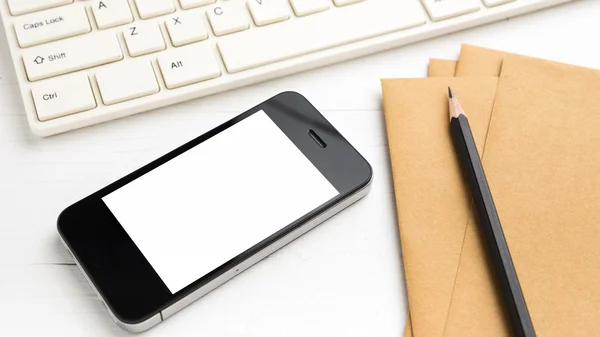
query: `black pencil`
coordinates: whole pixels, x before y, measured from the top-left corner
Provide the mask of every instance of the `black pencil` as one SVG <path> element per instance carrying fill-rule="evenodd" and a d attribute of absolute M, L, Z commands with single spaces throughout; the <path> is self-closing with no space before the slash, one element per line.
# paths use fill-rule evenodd
<path fill-rule="evenodd" d="M 483 236 L 500 288 L 505 303 L 506 309 L 515 337 L 532 337 L 536 335 L 533 326 L 512 260 L 495 206 L 467 118 L 460 104 L 449 87 L 449 98 L 450 130 L 454 145 L 459 157 L 465 176 L 468 180 L 475 204 Z"/>

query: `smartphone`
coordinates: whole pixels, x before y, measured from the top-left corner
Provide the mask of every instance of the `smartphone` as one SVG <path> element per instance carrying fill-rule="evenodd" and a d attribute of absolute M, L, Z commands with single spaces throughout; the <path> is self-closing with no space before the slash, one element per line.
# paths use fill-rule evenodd
<path fill-rule="evenodd" d="M 57 227 L 60 237 L 79 267 L 118 325 L 128 331 L 141 332 L 159 323 L 364 196 L 369 190 L 372 179 L 372 170 L 369 164 L 341 134 L 301 95 L 293 92 L 283 92 L 68 207 L 59 215 Z"/>

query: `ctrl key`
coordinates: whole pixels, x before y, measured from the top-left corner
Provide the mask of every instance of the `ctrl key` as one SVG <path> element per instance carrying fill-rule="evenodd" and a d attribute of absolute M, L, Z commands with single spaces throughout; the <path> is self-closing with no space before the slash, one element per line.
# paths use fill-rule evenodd
<path fill-rule="evenodd" d="M 93 94 L 88 77 L 85 73 L 76 73 L 39 82 L 34 84 L 31 91 L 38 117 L 42 122 L 72 114 L 94 109 L 97 105 L 96 101 Z"/>

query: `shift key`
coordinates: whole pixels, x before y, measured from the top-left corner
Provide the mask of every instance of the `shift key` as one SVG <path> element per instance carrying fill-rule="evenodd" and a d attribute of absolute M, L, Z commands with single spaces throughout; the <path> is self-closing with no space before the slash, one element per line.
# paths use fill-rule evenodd
<path fill-rule="evenodd" d="M 100 65 L 118 61 L 123 59 L 123 54 L 116 34 L 112 33 L 96 33 L 98 34 L 77 37 L 40 46 L 28 49 L 23 52 L 23 60 L 25 68 L 29 81 L 36 81 L 93 67 Z"/>

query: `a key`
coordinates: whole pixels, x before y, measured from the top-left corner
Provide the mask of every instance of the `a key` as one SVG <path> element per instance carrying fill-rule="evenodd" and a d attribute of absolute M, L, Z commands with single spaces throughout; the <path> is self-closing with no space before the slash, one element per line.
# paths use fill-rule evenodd
<path fill-rule="evenodd" d="M 291 6 L 292 4 L 293 9 L 297 16 L 304 16 L 324 11 L 330 8 L 330 0 L 290 0 Z"/>
<path fill-rule="evenodd" d="M 175 12 L 175 8 L 173 0 L 135 0 L 139 15 L 142 19 L 146 19 L 155 17 L 166 14 Z"/>
<path fill-rule="evenodd" d="M 73 3 L 73 0 L 8 0 L 8 6 L 10 11 L 12 15 L 19 15 L 52 8 L 64 5 Z"/>
<path fill-rule="evenodd" d="M 247 3 L 254 21 L 257 26 L 261 26 L 286 20 L 290 18 L 289 8 L 285 0 L 248 0 Z"/>
<path fill-rule="evenodd" d="M 515 1 L 516 0 L 483 0 L 484 3 L 486 7 L 491 7 L 500 5 Z"/>
<path fill-rule="evenodd" d="M 215 0 L 179 0 L 180 4 L 183 9 L 189 9 L 197 7 L 215 3 L 217 1 Z"/>
<path fill-rule="evenodd" d="M 81 36 L 36 47 L 29 48 L 23 52 L 22 56 L 26 72 L 30 81 L 35 81 L 68 73 L 116 61 L 123 59 L 122 51 L 116 34 L 107 32 L 90 35 Z"/>
<path fill-rule="evenodd" d="M 72 6 L 67 6 L 24 16 L 15 20 L 14 27 L 19 45 L 23 48 L 78 35 L 90 32 L 91 28 L 85 8 Z"/>
<path fill-rule="evenodd" d="M 364 0 L 333 0 L 335 5 L 338 6 L 343 6 L 359 2 Z"/>
<path fill-rule="evenodd" d="M 438 21 L 447 19 L 458 16 L 477 11 L 480 9 L 481 2 L 478 0 L 422 0 L 429 15 L 432 21 Z"/>
<path fill-rule="evenodd" d="M 218 77 L 222 74 L 219 65 L 216 60 L 211 44 L 207 42 L 195 44 L 171 51 L 163 53 L 158 57 L 158 62 L 167 88 L 172 89 Z"/>
<path fill-rule="evenodd" d="M 206 11 L 214 33 L 215 35 L 220 36 L 237 32 L 250 28 L 248 15 L 246 9 L 239 3 L 223 3 Z"/>
<path fill-rule="evenodd" d="M 98 29 L 106 29 L 133 22 L 134 19 L 128 2 L 127 0 L 95 0 L 92 5 L 92 9 Z"/>
<path fill-rule="evenodd" d="M 191 10 L 177 13 L 166 19 L 165 24 L 171 40 L 174 46 L 180 46 L 191 43 L 200 41 L 208 38 L 208 31 L 204 23 L 204 16 L 202 10 Z"/>
<path fill-rule="evenodd" d="M 97 105 L 87 75 L 83 73 L 76 73 L 51 79 L 34 84 L 32 88 L 32 95 L 34 102 L 39 121 L 45 121 L 72 114 L 94 109 Z"/>
<path fill-rule="evenodd" d="M 157 23 L 139 23 L 126 28 L 123 33 L 130 56 L 134 57 L 143 55 L 163 50 L 166 48 L 165 42 L 161 31 Z"/>
<path fill-rule="evenodd" d="M 368 0 L 337 11 L 333 11 L 327 16 L 315 15 L 296 20 L 292 20 L 239 33 L 221 38 L 217 43 L 228 72 L 233 73 L 311 53 L 425 24 L 425 18 L 421 7 L 418 2 L 406 1 L 393 1 L 388 4 L 385 11 L 381 11 L 378 6 L 370 6 Z M 370 24 L 359 24 L 366 21 Z"/>
<path fill-rule="evenodd" d="M 130 60 L 103 68 L 96 73 L 96 78 L 102 99 L 105 105 L 110 105 L 154 94 L 160 91 L 153 68 L 150 61 L 146 60 Z"/>

